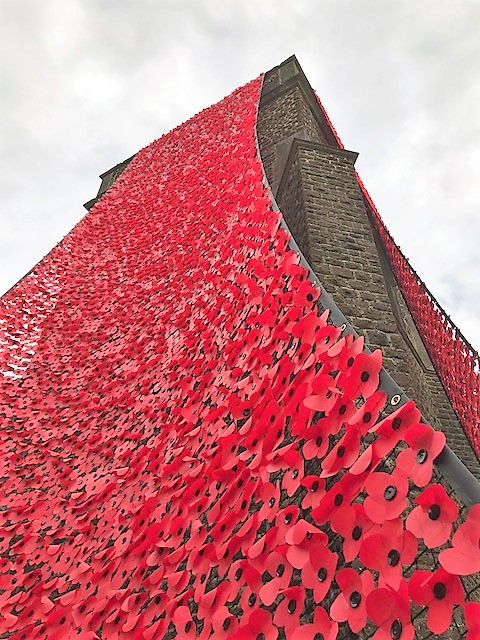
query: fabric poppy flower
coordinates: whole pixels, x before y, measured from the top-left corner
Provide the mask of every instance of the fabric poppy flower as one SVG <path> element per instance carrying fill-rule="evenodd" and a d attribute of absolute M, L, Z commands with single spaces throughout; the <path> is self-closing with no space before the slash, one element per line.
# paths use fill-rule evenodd
<path fill-rule="evenodd" d="M 382 366 L 382 354 L 380 350 L 376 350 L 371 353 L 361 353 L 356 356 L 351 367 L 340 374 L 337 383 L 338 387 L 343 388 L 345 394 L 352 398 L 356 398 L 361 395 L 365 400 L 372 395 L 378 387 L 379 383 L 379 377 Z"/>
<path fill-rule="evenodd" d="M 288 529 L 285 535 L 285 541 L 288 546 L 286 553 L 286 557 L 292 566 L 298 569 L 302 569 L 309 559 L 311 546 L 320 543 L 326 544 L 328 539 L 325 533 L 315 526 L 303 519 L 299 519 L 293 526 Z"/>
<path fill-rule="evenodd" d="M 232 614 L 226 606 L 221 606 L 213 611 L 210 622 L 212 631 L 211 635 L 222 640 L 228 640 L 236 632 L 240 625 L 238 618 Z M 208 629 L 208 625 L 205 625 L 204 629 Z M 209 637 L 210 634 L 206 634 L 205 637 Z"/>
<path fill-rule="evenodd" d="M 411 564 L 415 558 L 418 546 L 417 539 L 413 534 L 403 529 L 403 523 L 399 518 L 385 522 L 380 528 L 364 538 L 360 551 L 360 559 L 365 566 L 378 572 L 379 576 L 378 586 L 387 585 L 397 590 L 401 582 L 403 574 L 403 567 Z"/>
<path fill-rule="evenodd" d="M 330 488 L 322 498 L 319 505 L 311 511 L 311 516 L 316 523 L 320 525 L 335 517 L 336 512 L 344 507 L 351 502 L 361 489 L 364 483 L 364 477 L 361 475 L 356 476 L 347 472 Z"/>
<path fill-rule="evenodd" d="M 313 623 L 307 624 L 303 624 L 293 631 L 292 640 L 319 640 L 320 636 L 324 640 L 335 640 L 338 635 L 338 623 L 332 620 L 326 611 L 321 607 L 316 607 L 314 612 Z"/>
<path fill-rule="evenodd" d="M 451 573 L 458 575 L 470 575 L 480 571 L 480 504 L 475 504 L 468 513 L 466 522 L 460 525 L 451 540 L 452 547 L 444 550 L 439 555 L 439 561 L 443 568 Z"/>
<path fill-rule="evenodd" d="M 322 467 L 321 478 L 327 478 L 337 474 L 342 468 L 348 468 L 354 463 L 358 456 L 360 447 L 360 432 L 356 425 L 347 425 L 345 433 L 338 441 L 329 453 L 325 457 L 322 461 Z"/>
<path fill-rule="evenodd" d="M 176 608 L 173 613 L 173 620 L 177 633 L 176 637 L 187 640 L 191 638 L 195 638 L 197 634 L 197 628 L 188 606 L 183 605 Z"/>
<path fill-rule="evenodd" d="M 370 431 L 377 434 L 376 449 L 380 456 L 384 457 L 403 439 L 406 432 L 412 425 L 420 424 L 421 414 L 413 401 L 408 401 L 381 421 L 373 426 Z"/>
<path fill-rule="evenodd" d="M 448 495 L 444 487 L 438 484 L 434 484 L 429 486 L 414 500 L 417 505 L 409 514 L 406 521 L 406 528 L 410 531 L 418 538 L 423 538 L 424 542 L 427 547 L 432 548 L 443 545 L 450 538 L 453 522 L 457 519 L 459 512 L 459 507 Z"/>
<path fill-rule="evenodd" d="M 309 560 L 304 565 L 302 569 L 302 583 L 305 588 L 312 589 L 315 602 L 320 603 L 325 597 L 329 591 L 332 580 L 334 579 L 337 566 L 339 560 L 337 554 L 329 550 L 325 542 L 315 542 L 310 548 Z"/>
<path fill-rule="evenodd" d="M 284 628 L 285 635 L 288 639 L 292 633 L 300 624 L 300 617 L 303 611 L 305 598 L 305 592 L 303 588 L 299 586 L 292 586 L 282 591 L 283 599 L 279 604 L 274 612 L 273 619 L 274 624 Z"/>
<path fill-rule="evenodd" d="M 259 521 L 261 522 L 265 519 L 273 520 L 273 514 L 277 511 L 280 500 L 280 488 L 279 484 L 273 484 L 269 482 L 258 483 L 255 493 L 255 496 L 262 505 L 259 512 Z"/>
<path fill-rule="evenodd" d="M 469 602 L 464 605 L 464 614 L 467 630 L 466 640 L 478 640 L 480 637 L 480 602 Z"/>
<path fill-rule="evenodd" d="M 415 636 L 415 631 L 411 621 L 410 606 L 410 602 L 408 596 L 408 588 L 405 580 L 402 581 L 398 589 L 388 586 L 381 588 L 375 589 L 367 596 L 367 613 L 370 618 L 379 628 L 373 636 L 371 640 L 413 640 Z"/>
<path fill-rule="evenodd" d="M 299 452 L 292 449 L 284 454 L 283 459 L 286 463 L 285 472 L 281 480 L 281 488 L 286 490 L 288 496 L 292 497 L 300 486 L 304 475 L 304 462 L 303 458 Z"/>
<path fill-rule="evenodd" d="M 304 476 L 300 484 L 307 489 L 307 493 L 302 499 L 302 508 L 305 510 L 309 508 L 316 508 L 318 505 L 321 499 L 325 494 L 325 480 L 315 475 Z"/>
<path fill-rule="evenodd" d="M 259 636 L 265 640 L 277 640 L 278 636 L 278 629 L 273 623 L 271 613 L 265 609 L 256 608 L 249 613 L 245 624 L 242 617 L 242 623 L 235 634 L 231 636 L 232 640 L 256 640 Z"/>
<path fill-rule="evenodd" d="M 348 420 L 347 425 L 355 425 L 358 429 L 361 435 L 364 436 L 372 427 L 376 423 L 381 412 L 385 406 L 387 399 L 387 393 L 380 389 L 377 389 L 373 394 L 368 397 L 365 401 Z"/>
<path fill-rule="evenodd" d="M 433 462 L 443 449 L 446 441 L 445 434 L 442 432 L 433 430 L 428 424 L 421 423 L 412 425 L 405 434 L 404 439 L 410 447 L 399 453 L 396 460 L 396 465 L 407 477 L 412 479 L 416 486 L 421 487 L 426 486 L 432 477 L 433 467 Z"/>
<path fill-rule="evenodd" d="M 335 404 L 339 395 L 341 394 L 341 390 L 336 387 L 333 379 L 329 374 L 319 373 L 311 382 L 312 389 L 316 394 L 308 396 L 304 399 L 303 403 L 306 407 L 314 411 L 318 411 L 328 413 Z"/>
<path fill-rule="evenodd" d="M 411 577 L 409 583 L 409 596 L 417 604 L 428 607 L 427 626 L 434 634 L 441 634 L 447 630 L 451 623 L 454 605 L 463 604 L 464 600 L 463 586 L 458 576 L 449 573 L 441 567 L 435 571 L 417 570 Z"/>
<path fill-rule="evenodd" d="M 288 561 L 286 557 L 280 553 L 276 552 L 272 552 L 267 557 L 264 569 L 268 572 L 272 579 L 268 582 L 262 585 L 259 591 L 259 595 L 261 600 L 264 605 L 269 606 L 275 601 L 280 592 L 286 589 L 289 585 L 293 570 L 292 566 Z"/>
<path fill-rule="evenodd" d="M 316 458 L 320 459 L 324 457 L 328 450 L 329 444 L 329 439 L 328 437 L 329 433 L 327 433 L 321 424 L 317 423 L 305 427 L 300 436 L 305 439 L 302 449 L 303 457 L 307 460 L 311 460 Z"/>
<path fill-rule="evenodd" d="M 366 516 L 363 504 L 355 503 L 352 505 L 346 505 L 335 513 L 331 520 L 331 527 L 335 532 L 340 534 L 344 539 L 342 547 L 342 552 L 346 562 L 350 562 L 357 557 L 364 539 L 367 535 L 369 531 L 378 529 L 378 525 L 376 525 Z"/>
<path fill-rule="evenodd" d="M 330 607 L 330 615 L 332 619 L 338 622 L 347 622 L 352 632 L 357 633 L 365 626 L 367 618 L 366 602 L 369 594 L 374 588 L 374 583 L 372 575 L 367 569 L 360 574 L 351 568 L 344 568 L 337 572 L 336 581 L 341 591 Z"/>
<path fill-rule="evenodd" d="M 391 474 L 383 472 L 374 472 L 369 475 L 365 483 L 365 489 L 368 494 L 364 502 L 364 507 L 366 515 L 375 523 L 381 524 L 386 520 L 390 520 L 397 517 L 402 513 L 406 506 L 406 497 L 408 489 L 408 481 L 404 474 L 396 468 Z"/>

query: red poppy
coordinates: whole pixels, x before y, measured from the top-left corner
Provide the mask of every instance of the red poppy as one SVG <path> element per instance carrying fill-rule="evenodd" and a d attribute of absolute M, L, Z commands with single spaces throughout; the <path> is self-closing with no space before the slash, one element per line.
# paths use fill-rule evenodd
<path fill-rule="evenodd" d="M 299 586 L 292 586 L 282 591 L 283 599 L 277 607 L 273 616 L 273 622 L 279 627 L 283 627 L 287 638 L 290 637 L 291 633 L 300 625 L 300 617 L 303 611 L 305 596 L 305 592 L 303 588 Z"/>
<path fill-rule="evenodd" d="M 335 404 L 339 395 L 341 394 L 341 390 L 336 387 L 333 379 L 329 374 L 320 373 L 310 382 L 315 395 L 311 395 L 306 397 L 303 402 L 306 407 L 315 411 L 322 411 L 328 414 L 330 410 Z"/>
<path fill-rule="evenodd" d="M 183 605 L 176 608 L 173 613 L 173 620 L 177 633 L 176 637 L 183 640 L 184 639 L 195 638 L 197 634 L 197 629 L 188 606 Z"/>
<path fill-rule="evenodd" d="M 364 502 L 365 513 L 373 522 L 381 524 L 386 520 L 390 520 L 397 517 L 402 513 L 406 506 L 406 497 L 408 489 L 408 480 L 400 470 L 396 469 L 390 474 L 383 472 L 374 472 L 370 474 L 365 483 L 365 489 L 368 494 Z"/>
<path fill-rule="evenodd" d="M 338 441 L 322 462 L 322 470 L 321 477 L 324 478 L 330 477 L 338 473 L 341 469 L 350 467 L 357 459 L 360 447 L 360 432 L 356 425 L 347 425 L 345 433 Z"/>
<path fill-rule="evenodd" d="M 451 540 L 452 547 L 442 551 L 439 555 L 439 561 L 443 568 L 452 573 L 459 575 L 470 575 L 480 571 L 480 504 L 475 504 L 468 513 L 466 522 L 460 525 Z"/>
<path fill-rule="evenodd" d="M 255 493 L 256 498 L 262 503 L 259 513 L 259 520 L 260 522 L 266 519 L 271 519 L 273 513 L 275 513 L 278 508 L 280 500 L 280 488 L 279 484 L 273 484 L 269 482 L 260 482 L 257 486 Z"/>
<path fill-rule="evenodd" d="M 360 559 L 365 566 L 379 572 L 379 586 L 389 586 L 396 590 L 399 586 L 403 575 L 403 567 L 411 564 L 415 558 L 418 546 L 416 537 L 412 533 L 403 530 L 403 523 L 399 518 L 385 522 L 379 529 L 365 537 L 360 550 Z"/>
<path fill-rule="evenodd" d="M 363 504 L 355 503 L 352 505 L 346 505 L 337 511 L 331 520 L 331 526 L 333 530 L 343 536 L 344 539 L 342 547 L 342 552 L 346 562 L 350 562 L 356 558 L 360 550 L 364 538 L 372 528 L 379 528 L 366 516 Z"/>
<path fill-rule="evenodd" d="M 367 598 L 367 611 L 368 615 L 379 628 L 371 640 L 413 640 L 415 636 L 415 631 L 411 621 L 410 608 L 410 604 L 408 596 L 408 588 L 405 580 L 403 580 L 398 589 L 388 586 L 373 590 Z"/>
<path fill-rule="evenodd" d="M 464 612 L 465 620 L 468 632 L 465 640 L 478 640 L 480 637 L 480 602 L 469 602 L 464 605 Z"/>
<path fill-rule="evenodd" d="M 450 538 L 453 522 L 457 519 L 459 511 L 458 505 L 449 497 L 442 485 L 434 484 L 429 486 L 414 500 L 419 505 L 412 510 L 408 516 L 406 522 L 406 528 L 410 531 L 418 538 L 423 538 L 424 542 L 427 547 L 432 548 L 443 545 Z"/>
<path fill-rule="evenodd" d="M 356 356 L 352 365 L 349 369 L 345 369 L 340 375 L 337 381 L 337 385 L 342 388 L 349 397 L 356 398 L 360 395 L 366 399 L 373 394 L 378 387 L 379 381 L 379 377 L 382 366 L 382 354 L 380 350 L 376 350 L 370 354 L 365 353 L 361 353 Z"/>
<path fill-rule="evenodd" d="M 338 562 L 338 558 L 337 554 L 329 550 L 324 542 L 316 542 L 311 546 L 309 559 L 302 568 L 302 583 L 305 588 L 312 589 L 315 602 L 320 603 L 324 599 L 328 592 L 332 581 L 334 577 Z"/>
<path fill-rule="evenodd" d="M 424 487 L 430 480 L 432 475 L 434 458 L 436 458 L 445 446 L 446 439 L 443 432 L 435 431 L 427 424 L 422 423 L 412 425 L 407 431 L 404 438 L 410 448 L 399 453 L 396 460 L 396 466 L 419 487 Z"/>
<path fill-rule="evenodd" d="M 337 511 L 349 504 L 358 493 L 364 483 L 363 476 L 355 476 L 347 472 L 330 488 L 322 498 L 319 505 L 311 511 L 311 516 L 315 521 L 319 525 L 323 524 L 329 520 L 334 518 Z"/>
<path fill-rule="evenodd" d="M 433 633 L 440 634 L 447 630 L 451 622 L 454 605 L 463 604 L 464 600 L 463 586 L 458 576 L 449 573 L 441 567 L 432 573 L 426 570 L 417 570 L 411 577 L 409 583 L 409 596 L 417 604 L 428 607 L 427 625 Z"/>
<path fill-rule="evenodd" d="M 300 519 L 286 531 L 285 540 L 288 546 L 286 554 L 287 558 L 292 566 L 298 569 L 302 569 L 309 560 L 310 554 L 311 546 L 320 543 L 326 544 L 328 539 L 325 533 L 315 526 L 305 520 Z"/>
<path fill-rule="evenodd" d="M 328 450 L 329 444 L 328 432 L 327 434 L 322 425 L 320 422 L 305 427 L 300 436 L 306 440 L 302 447 L 303 457 L 307 460 L 311 460 L 317 458 L 322 459 Z"/>
<path fill-rule="evenodd" d="M 367 618 L 366 604 L 368 595 L 374 589 L 374 583 L 372 575 L 367 569 L 360 574 L 351 568 L 343 568 L 336 575 L 336 581 L 340 588 L 341 592 L 332 604 L 330 608 L 330 615 L 332 619 L 338 622 L 342 622 L 347 621 L 351 630 L 355 633 L 359 632 L 365 626 Z"/>
<path fill-rule="evenodd" d="M 325 494 L 325 480 L 315 475 L 311 475 L 303 477 L 301 484 L 303 486 L 307 489 L 307 493 L 302 499 L 302 508 L 305 510 L 309 508 L 316 508 L 318 505 L 321 499 Z"/>
<path fill-rule="evenodd" d="M 365 401 L 348 420 L 348 425 L 355 425 L 358 429 L 362 436 L 368 432 L 377 421 L 379 416 L 385 405 L 387 399 L 387 395 L 382 389 L 377 389 L 373 394 L 368 397 Z"/>
<path fill-rule="evenodd" d="M 291 638 L 293 640 L 318 640 L 320 636 L 324 640 L 336 640 L 338 633 L 338 623 L 332 620 L 324 609 L 320 607 L 316 607 L 314 613 L 313 623 L 307 624 L 303 624 L 293 631 Z"/>
<path fill-rule="evenodd" d="M 273 624 L 272 617 L 269 611 L 257 608 L 249 613 L 245 624 L 242 617 L 242 624 L 234 635 L 231 636 L 232 640 L 256 640 L 259 635 L 266 640 L 277 640 L 278 636 L 278 628 Z"/>
<path fill-rule="evenodd" d="M 414 401 L 409 401 L 394 412 L 372 427 L 371 431 L 376 433 L 378 438 L 376 442 L 376 450 L 381 457 L 385 457 L 397 445 L 399 441 L 403 439 L 406 432 L 412 425 L 418 425 L 421 418 L 421 413 L 416 407 Z"/>
<path fill-rule="evenodd" d="M 208 633 L 208 629 L 209 625 L 205 624 L 204 631 L 206 631 L 205 637 L 209 637 L 210 635 L 221 640 L 231 638 L 234 633 L 238 630 L 240 623 L 237 617 L 232 614 L 226 606 L 221 606 L 212 611 L 211 622 L 212 634 Z"/>
<path fill-rule="evenodd" d="M 277 552 L 271 552 L 267 558 L 264 568 L 269 574 L 272 579 L 261 587 L 259 591 L 259 595 L 264 605 L 269 606 L 275 601 L 279 593 L 288 587 L 292 574 L 293 570 L 291 565 L 288 561 L 285 556 Z"/>
<path fill-rule="evenodd" d="M 292 497 L 299 487 L 304 476 L 304 462 L 303 458 L 299 452 L 292 449 L 284 454 L 283 458 L 286 464 L 285 467 L 285 473 L 281 480 L 281 488 L 286 490 L 288 496 Z"/>

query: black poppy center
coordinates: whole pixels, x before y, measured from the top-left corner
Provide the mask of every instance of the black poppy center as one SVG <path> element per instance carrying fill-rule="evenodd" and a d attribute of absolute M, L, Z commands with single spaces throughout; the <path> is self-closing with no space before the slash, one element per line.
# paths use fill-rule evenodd
<path fill-rule="evenodd" d="M 280 577 L 284 574 L 285 568 L 284 564 L 279 564 L 277 567 L 276 571 L 276 575 Z"/>
<path fill-rule="evenodd" d="M 270 499 L 268 503 L 269 507 L 273 507 L 275 503 L 275 499 L 273 497 L 271 498 Z"/>
<path fill-rule="evenodd" d="M 433 593 L 436 599 L 441 600 L 445 598 L 447 591 L 445 584 L 441 582 L 437 582 L 434 586 L 433 589 Z"/>
<path fill-rule="evenodd" d="M 319 633 L 316 633 L 313 639 L 314 640 L 324 640 L 324 637 L 322 633 L 318 632 Z"/>
<path fill-rule="evenodd" d="M 319 482 L 316 480 L 312 483 L 311 488 L 312 493 L 317 491 L 319 486 Z"/>
<path fill-rule="evenodd" d="M 394 499 L 397 493 L 397 489 L 394 485 L 391 485 L 387 486 L 384 492 L 384 498 L 388 501 L 390 501 Z"/>
<path fill-rule="evenodd" d="M 324 582 L 327 576 L 327 571 L 325 567 L 322 567 L 318 570 L 317 577 L 319 581 L 320 582 Z"/>
<path fill-rule="evenodd" d="M 324 439 L 320 436 L 316 438 L 316 446 L 321 446 L 323 440 Z"/>
<path fill-rule="evenodd" d="M 248 603 L 251 608 L 255 603 L 256 601 L 256 594 L 252 593 L 249 597 L 248 599 Z"/>
<path fill-rule="evenodd" d="M 339 506 L 342 504 L 343 500 L 343 495 L 339 493 L 335 496 L 334 501 L 334 505 L 338 507 Z"/>
<path fill-rule="evenodd" d="M 289 614 L 293 614 L 296 609 L 297 605 L 297 602 L 293 599 L 288 602 L 287 609 Z"/>
<path fill-rule="evenodd" d="M 289 524 L 291 522 L 292 518 L 292 514 L 287 514 L 285 517 L 284 522 L 285 520 L 285 524 Z"/>
<path fill-rule="evenodd" d="M 352 538 L 354 541 L 358 541 L 360 538 L 362 534 L 362 529 L 359 525 L 355 526 L 352 532 Z"/>
<path fill-rule="evenodd" d="M 438 519 L 439 518 L 441 513 L 441 509 L 439 505 L 437 504 L 432 504 L 430 507 L 428 514 L 430 519 L 434 521 Z"/>
<path fill-rule="evenodd" d="M 361 375 L 361 381 L 363 382 L 367 382 L 369 380 L 370 376 L 369 372 L 365 371 L 363 371 Z"/>
<path fill-rule="evenodd" d="M 387 560 L 389 565 L 392 566 L 396 566 L 398 563 L 400 559 L 400 555 L 398 551 L 399 550 L 393 549 L 388 553 Z"/>
<path fill-rule="evenodd" d="M 223 623 L 222 626 L 223 629 L 226 630 L 229 628 L 231 620 L 228 618 L 226 618 Z"/>
<path fill-rule="evenodd" d="M 391 626 L 390 635 L 392 639 L 393 640 L 399 640 L 401 636 L 403 628 L 402 625 L 401 621 L 399 619 L 395 619 L 392 624 Z"/>
<path fill-rule="evenodd" d="M 417 452 L 416 457 L 417 461 L 419 464 L 423 464 L 427 459 L 428 457 L 428 453 L 425 449 L 421 449 Z"/>
<path fill-rule="evenodd" d="M 345 448 L 343 445 L 339 447 L 337 451 L 337 456 L 341 458 L 342 457 L 344 456 L 345 452 Z"/>
<path fill-rule="evenodd" d="M 393 430 L 397 430 L 400 428 L 401 424 L 401 419 L 398 417 L 397 417 L 393 420 L 392 424 L 392 428 Z M 397 622 L 396 620 L 395 622 Z"/>
<path fill-rule="evenodd" d="M 350 597 L 349 601 L 352 608 L 356 608 L 360 605 L 361 601 L 361 594 L 357 591 L 353 591 L 350 596 Z"/>

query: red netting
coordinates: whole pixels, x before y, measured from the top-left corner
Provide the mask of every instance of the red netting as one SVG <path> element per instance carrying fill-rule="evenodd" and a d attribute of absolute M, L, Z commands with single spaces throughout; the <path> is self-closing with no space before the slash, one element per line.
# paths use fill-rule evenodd
<path fill-rule="evenodd" d="M 480 512 L 476 507 L 459 527 L 457 504 L 432 479 L 432 460 L 444 444 L 444 436 L 419 423 L 420 414 L 412 402 L 386 417 L 384 393 L 378 389 L 381 353 L 363 354 L 363 340 L 343 336 L 315 306 L 319 293 L 308 280 L 263 189 L 254 131 L 261 80 L 254 81 L 141 151 L 111 189 L 57 249 L 7 296 L 4 323 L 8 362 L 19 341 L 29 349 L 15 376 L 6 376 L 1 394 L 0 547 L 0 638 L 35 639 L 205 638 L 327 640 L 352 631 L 381 638 L 413 638 L 412 613 L 428 613 L 427 623 L 435 634 L 457 623 L 464 611 L 472 639 L 478 636 L 478 606 L 472 602 L 463 608 L 466 592 L 457 574 L 468 575 L 480 570 Z M 419 567 L 420 547 L 433 555 L 427 569 Z M 55 290 L 55 308 L 45 306 Z"/>
<path fill-rule="evenodd" d="M 416 273 L 391 236 L 362 181 L 357 172 L 357 179 L 363 194 L 374 225 L 391 264 L 393 272 L 427 350 L 454 409 L 476 453 L 480 457 L 480 358 L 478 353 L 469 343 Z M 318 103 L 322 110 L 340 148 L 345 148 L 317 95 Z"/>

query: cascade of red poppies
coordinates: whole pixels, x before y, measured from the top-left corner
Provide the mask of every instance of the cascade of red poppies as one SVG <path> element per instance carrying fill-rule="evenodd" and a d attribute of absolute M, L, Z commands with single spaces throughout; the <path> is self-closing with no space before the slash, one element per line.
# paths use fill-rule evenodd
<path fill-rule="evenodd" d="M 386 394 L 378 388 L 381 353 L 363 354 L 363 340 L 343 335 L 315 305 L 319 292 L 308 280 L 262 185 L 262 169 L 256 152 L 255 127 L 261 80 L 256 79 L 139 152 L 115 184 L 55 250 L 4 298 L 2 351 L 0 509 L 0 638 L 35 639 L 155 638 L 334 639 L 347 629 L 377 638 L 413 639 L 412 617 L 425 615 L 433 633 L 449 628 L 453 612 L 463 613 L 473 639 L 478 630 L 478 609 L 459 577 L 480 572 L 480 506 L 459 522 L 457 504 L 432 477 L 432 461 L 444 445 L 444 435 L 419 422 L 420 414 L 412 401 L 386 416 Z M 415 570 L 419 547 L 437 558 L 428 569 Z"/>

